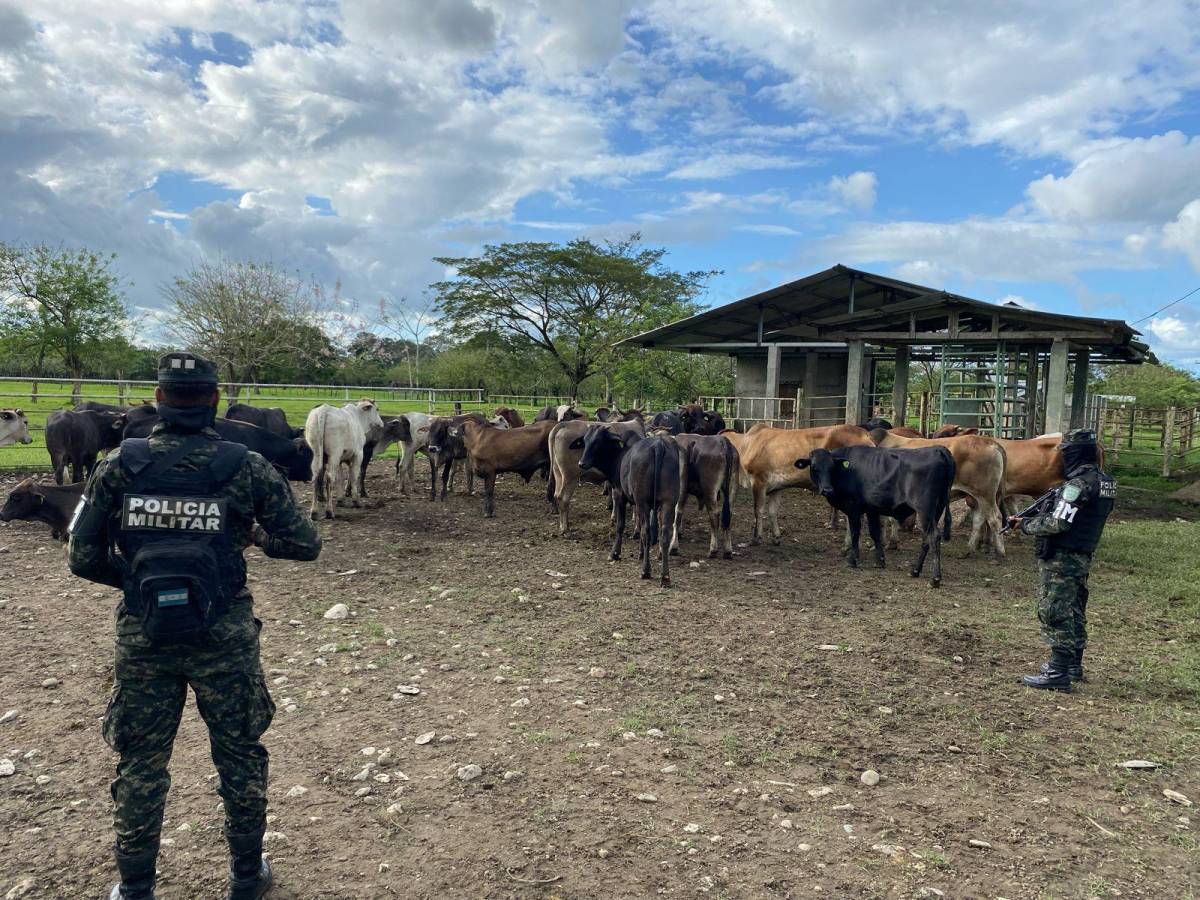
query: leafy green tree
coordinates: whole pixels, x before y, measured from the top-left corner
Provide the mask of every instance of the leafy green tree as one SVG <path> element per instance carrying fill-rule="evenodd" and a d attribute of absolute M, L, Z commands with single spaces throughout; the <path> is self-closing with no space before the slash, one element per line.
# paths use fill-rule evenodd
<path fill-rule="evenodd" d="M 455 277 L 431 285 L 447 326 L 467 335 L 490 331 L 504 335 L 513 345 L 544 350 L 567 379 L 570 394 L 578 393 L 580 383 L 597 372 L 606 379 L 606 394 L 610 394 L 616 359 L 613 344 L 661 321 L 691 315 L 697 308 L 694 301 L 714 272 L 676 272 L 663 265 L 666 249 L 641 247 L 638 233 L 622 241 L 598 243 L 582 238 L 563 245 L 529 242 L 487 245 L 481 257 L 441 257 L 436 261 L 455 270 Z"/>
<path fill-rule="evenodd" d="M 72 402 L 80 402 L 81 379 L 96 348 L 120 336 L 128 318 L 118 275 L 114 271 L 115 255 L 106 256 L 84 249 L 52 248 L 46 245 L 20 246 L 0 244 L 0 333 L 29 356 L 36 400 L 36 378 L 43 375 L 48 359 L 57 356 L 73 383 Z"/>
<path fill-rule="evenodd" d="M 1093 392 L 1107 395 L 1135 396 L 1138 404 L 1150 406 L 1200 406 L 1200 380 L 1186 370 L 1167 364 L 1145 365 L 1113 365 L 1102 367 L 1099 378 L 1093 385 Z"/>

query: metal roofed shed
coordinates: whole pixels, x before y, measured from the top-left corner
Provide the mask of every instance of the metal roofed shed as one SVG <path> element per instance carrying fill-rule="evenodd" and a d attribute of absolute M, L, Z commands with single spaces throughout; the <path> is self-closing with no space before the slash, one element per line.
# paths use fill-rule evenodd
<path fill-rule="evenodd" d="M 872 414 L 886 415 L 897 424 L 907 421 L 919 403 L 922 426 L 950 421 L 973 425 L 998 436 L 1020 437 L 1061 430 L 1088 421 L 1087 372 L 1093 362 L 1139 363 L 1153 359 L 1139 332 L 1122 321 L 1043 312 L 1009 304 L 999 305 L 838 265 L 826 270 L 630 338 L 617 345 L 683 352 L 729 354 L 737 359 L 736 398 L 728 398 L 727 419 L 782 421 L 798 425 L 862 422 Z M 909 369 L 917 361 L 931 377 L 925 390 L 909 396 Z M 878 392 L 881 361 L 895 364 L 891 391 Z"/>

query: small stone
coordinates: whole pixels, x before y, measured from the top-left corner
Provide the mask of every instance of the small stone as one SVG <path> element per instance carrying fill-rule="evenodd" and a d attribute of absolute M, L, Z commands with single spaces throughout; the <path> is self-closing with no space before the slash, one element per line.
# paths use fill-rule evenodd
<path fill-rule="evenodd" d="M 369 746 L 364 748 L 360 751 L 362 755 L 367 756 L 372 756 L 376 754 L 376 747 Z"/>
<path fill-rule="evenodd" d="M 604 668 L 597 666 L 592 666 L 589 671 L 589 676 L 596 678 L 604 678 L 607 674 Z"/>
<path fill-rule="evenodd" d="M 715 702 L 724 702 L 725 696 L 720 694 L 716 694 L 713 698 Z"/>
<path fill-rule="evenodd" d="M 323 617 L 327 620 L 343 620 L 347 618 L 349 614 L 349 610 L 347 605 L 343 603 L 337 603 L 331 607 L 325 612 Z"/>
<path fill-rule="evenodd" d="M 528 697 L 521 697 L 509 705 L 513 708 L 521 708 L 530 706 L 530 701 Z"/>
<path fill-rule="evenodd" d="M 793 828 L 793 823 L 791 819 L 785 818 L 778 823 L 780 828 L 789 830 Z"/>
<path fill-rule="evenodd" d="M 457 776 L 460 781 L 469 782 L 478 778 L 483 774 L 482 768 L 476 764 L 469 764 L 461 767 L 457 770 Z"/>
<path fill-rule="evenodd" d="M 854 826 L 851 824 L 845 824 L 842 826 L 845 833 L 849 835 L 852 835 L 854 831 Z"/>
<path fill-rule="evenodd" d="M 1192 801 L 1182 793 L 1169 789 L 1164 789 L 1162 792 L 1163 796 L 1172 801 L 1179 804 L 1190 807 L 1192 805 Z"/>
<path fill-rule="evenodd" d="M 850 803 L 843 804 L 837 805 L 830 808 L 834 811 L 850 811 L 854 809 L 854 805 Z"/>
<path fill-rule="evenodd" d="M 0 777 L 7 777 L 12 776 L 15 772 L 15 766 L 11 759 L 3 758 L 5 759 L 0 759 Z"/>
<path fill-rule="evenodd" d="M 823 786 L 818 788 L 808 790 L 807 793 L 814 799 L 826 796 L 833 793 L 833 789 L 827 786 Z"/>
<path fill-rule="evenodd" d="M 376 870 L 381 874 L 390 871 L 391 867 L 389 863 L 385 862 L 381 862 Z"/>
<path fill-rule="evenodd" d="M 370 763 L 361 770 L 350 779 L 354 781 L 365 781 L 370 775 L 373 766 Z"/>
<path fill-rule="evenodd" d="M 507 782 L 513 781 L 522 777 L 524 773 L 517 770 L 504 771 L 503 780 Z"/>
<path fill-rule="evenodd" d="M 860 777 L 860 781 L 865 785 L 870 786 L 874 786 L 878 785 L 880 781 L 880 777 L 879 773 L 872 769 L 868 769 L 863 772 Z"/>
<path fill-rule="evenodd" d="M 696 823 L 687 823 L 683 828 L 684 832 L 688 833 L 693 834 L 697 833 L 701 831 L 701 826 Z"/>
<path fill-rule="evenodd" d="M 878 707 L 878 712 L 884 715 L 890 715 L 894 713 L 894 711 L 891 707 L 885 706 Z"/>
<path fill-rule="evenodd" d="M 969 846 L 981 849 L 991 849 L 992 847 L 991 843 L 987 841 L 978 839 L 970 839 L 968 842 Z"/>
<path fill-rule="evenodd" d="M 420 694 L 420 689 L 417 685 L 409 684 L 397 685 L 397 693 L 404 695 L 416 695 Z"/>
<path fill-rule="evenodd" d="M 663 774 L 673 774 L 677 772 L 679 768 L 675 765 L 671 764 L 664 767 L 659 771 Z"/>
<path fill-rule="evenodd" d="M 388 815 L 399 815 L 402 811 L 402 807 L 400 803 L 393 803 L 388 806 L 386 811 Z"/>
<path fill-rule="evenodd" d="M 266 831 L 263 836 L 263 843 L 286 842 L 286 836 L 284 833 L 277 831 Z"/>
<path fill-rule="evenodd" d="M 3 724 L 13 720 L 18 716 L 18 709 L 10 709 L 1 716 L 0 717 L 0 724 Z"/>
<path fill-rule="evenodd" d="M 956 663 L 963 663 L 964 661 L 963 657 L 958 655 L 953 656 L 953 661 Z"/>
<path fill-rule="evenodd" d="M 648 737 L 658 739 L 664 737 L 664 732 L 657 728 L 651 728 L 646 730 L 645 735 Z"/>
<path fill-rule="evenodd" d="M 641 802 L 650 803 L 655 803 L 658 799 L 656 795 L 651 793 L 640 793 L 636 795 L 636 799 Z"/>
<path fill-rule="evenodd" d="M 838 645 L 834 644 L 821 644 L 823 645 L 818 645 L 816 649 L 823 651 L 836 651 L 840 649 Z"/>
<path fill-rule="evenodd" d="M 361 798 L 370 795 L 372 792 L 372 786 L 365 786 L 356 790 L 355 796 Z"/>
<path fill-rule="evenodd" d="M 960 753 L 962 752 L 961 748 L 957 746 L 952 744 L 947 747 L 947 751 L 953 753 Z"/>
<path fill-rule="evenodd" d="M 415 738 L 414 743 L 418 745 L 425 745 L 430 743 L 436 735 L 435 731 L 431 731 L 420 734 Z"/>
<path fill-rule="evenodd" d="M 32 891 L 36 884 L 33 878 L 27 877 L 18 882 L 5 893 L 4 900 L 17 900 L 28 895 L 30 891 Z"/>
<path fill-rule="evenodd" d="M 811 850 L 812 846 L 806 843 L 801 843 L 797 845 L 797 850 L 801 852 L 807 852 Z"/>
<path fill-rule="evenodd" d="M 192 824 L 188 822 L 185 822 L 178 826 L 176 830 L 182 832 L 190 832 L 193 828 Z"/>
<path fill-rule="evenodd" d="M 287 684 L 289 680 L 288 675 L 281 675 L 274 679 L 273 680 L 273 684 L 277 686 L 282 686 Z"/>
<path fill-rule="evenodd" d="M 936 888 L 926 886 L 920 888 L 919 891 L 920 896 L 925 897 L 944 897 L 945 895 L 943 891 Z"/>
<path fill-rule="evenodd" d="M 43 688 L 51 689 L 59 686 L 61 682 L 58 678 L 50 677 L 45 679 L 40 683 Z"/>
<path fill-rule="evenodd" d="M 700 568 L 700 561 L 691 561 L 689 564 L 689 568 L 697 569 Z"/>
<path fill-rule="evenodd" d="M 43 775 L 36 776 L 35 781 L 38 785 L 43 786 L 50 783 L 52 779 L 49 775 Z"/>
<path fill-rule="evenodd" d="M 1138 759 L 1135 759 L 1115 764 L 1118 767 L 1129 769 L 1154 769 L 1158 767 L 1158 764 L 1151 761 Z"/>
<path fill-rule="evenodd" d="M 610 855 L 610 851 L 604 847 L 598 849 L 597 853 L 600 858 L 606 858 Z"/>
<path fill-rule="evenodd" d="M 304 796 L 309 791 L 305 786 L 297 785 L 290 788 L 285 795 L 290 798 L 296 798 Z"/>
<path fill-rule="evenodd" d="M 379 773 L 374 776 L 374 779 L 376 782 L 385 784 L 390 783 L 391 779 L 390 775 L 386 773 Z"/>

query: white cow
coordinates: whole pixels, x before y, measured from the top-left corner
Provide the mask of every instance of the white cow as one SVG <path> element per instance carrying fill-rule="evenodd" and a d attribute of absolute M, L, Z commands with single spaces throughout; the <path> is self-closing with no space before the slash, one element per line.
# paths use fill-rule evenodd
<path fill-rule="evenodd" d="M 29 434 L 28 427 L 28 422 L 24 412 L 19 409 L 0 409 L 0 447 L 15 443 L 28 444 L 32 442 L 32 438 Z"/>
<path fill-rule="evenodd" d="M 399 480 L 401 492 L 407 495 L 414 482 L 415 453 L 421 452 L 426 454 L 429 439 L 430 425 L 435 417 L 424 413 L 414 412 L 403 414 L 403 418 L 408 419 L 411 442 L 399 442 L 404 454 L 396 459 L 396 475 Z M 506 429 L 511 426 L 503 416 L 495 416 L 485 421 L 496 427 Z M 453 489 L 455 474 L 462 465 L 461 460 L 452 467 L 448 488 Z"/>
<path fill-rule="evenodd" d="M 311 512 L 312 518 L 317 518 L 319 502 L 326 503 L 325 518 L 334 518 L 336 490 L 343 466 L 347 467 L 347 478 L 351 486 L 352 506 L 360 506 L 361 488 L 357 476 L 360 471 L 367 433 L 374 427 L 382 430 L 383 424 L 376 405 L 372 400 L 364 398 L 356 403 L 347 403 L 340 409 L 324 404 L 309 412 L 305 426 L 305 439 L 313 451 L 312 474 L 314 490 Z"/>

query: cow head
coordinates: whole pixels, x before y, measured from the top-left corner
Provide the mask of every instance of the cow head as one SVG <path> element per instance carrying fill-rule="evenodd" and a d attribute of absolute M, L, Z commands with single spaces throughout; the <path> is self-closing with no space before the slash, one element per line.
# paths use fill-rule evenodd
<path fill-rule="evenodd" d="M 493 417 L 486 420 L 488 424 L 494 427 L 507 430 L 511 427 L 508 419 L 501 415 L 496 415 Z"/>
<path fill-rule="evenodd" d="M 312 466 L 314 455 L 311 448 L 303 437 L 296 437 L 291 442 L 296 451 L 288 460 L 285 474 L 289 481 L 307 482 L 311 480 Z"/>
<path fill-rule="evenodd" d="M 849 469 L 851 464 L 849 460 L 836 458 L 829 450 L 819 448 L 812 451 L 809 457 L 797 459 L 794 464 L 797 469 L 809 469 L 810 477 L 822 496 L 831 501 L 835 494 L 836 481 Z"/>
<path fill-rule="evenodd" d="M 602 422 L 608 422 L 614 415 L 613 410 L 605 406 L 599 406 L 595 412 L 595 420 Z"/>
<path fill-rule="evenodd" d="M 859 426 L 869 432 L 878 429 L 890 430 L 894 427 L 891 422 L 881 417 L 871 417 Z"/>
<path fill-rule="evenodd" d="M 409 443 L 412 439 L 411 428 L 409 421 L 403 415 L 385 420 L 383 434 L 385 439 L 388 443 L 395 442 Z"/>
<path fill-rule="evenodd" d="M 35 515 L 37 509 L 44 502 L 45 498 L 34 481 L 27 478 L 18 484 L 9 494 L 3 507 L 0 511 L 0 521 L 8 522 L 14 519 L 28 519 Z"/>
<path fill-rule="evenodd" d="M 427 453 L 434 455 L 439 454 L 448 441 L 456 438 L 457 434 L 452 431 L 454 425 L 449 418 L 440 417 L 431 421 L 427 427 L 429 435 L 427 445 Z"/>
<path fill-rule="evenodd" d="M 579 461 L 580 470 L 585 470 L 595 468 L 605 472 L 611 469 L 611 463 L 628 447 L 628 441 L 625 435 L 619 434 L 606 427 L 596 427 L 588 430 L 583 439 L 583 452 Z"/>
<path fill-rule="evenodd" d="M 22 409 L 0 409 L 0 446 L 15 443 L 27 444 L 32 443 L 32 438 L 29 434 L 27 419 Z"/>

